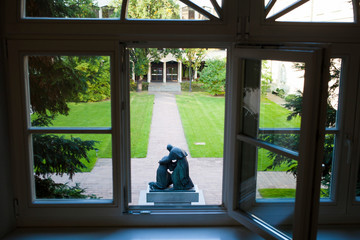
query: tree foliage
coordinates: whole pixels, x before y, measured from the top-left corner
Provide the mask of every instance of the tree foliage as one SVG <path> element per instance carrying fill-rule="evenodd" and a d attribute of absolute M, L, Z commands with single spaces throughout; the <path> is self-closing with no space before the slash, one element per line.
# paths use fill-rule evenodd
<path fill-rule="evenodd" d="M 194 70 L 200 67 L 200 66 L 206 55 L 206 49 L 202 48 L 186 48 L 182 49 L 179 49 L 176 55 L 179 61 L 180 59 L 184 65 L 188 67 L 189 71 L 189 76 L 190 82 L 189 89 L 190 93 L 192 91 L 191 87 L 193 75 Z"/>
<path fill-rule="evenodd" d="M 333 105 L 332 100 L 337 98 L 340 79 L 340 73 L 339 64 L 334 60 L 332 60 L 330 66 L 330 78 L 328 88 L 327 110 L 326 123 L 326 127 L 335 127 L 336 123 L 337 109 Z M 330 182 L 333 159 L 333 152 L 335 140 L 335 134 L 325 134 L 324 149 L 324 154 L 322 170 L 322 185 L 329 186 Z M 266 141 L 297 151 L 294 147 L 299 145 L 300 137 L 298 134 L 282 134 L 281 137 L 271 134 L 265 135 L 265 134 L 260 137 Z M 297 94 L 288 95 L 285 99 L 284 107 L 291 111 L 287 118 L 288 121 L 296 117 L 301 117 L 302 109 L 303 95 L 301 91 L 298 91 Z M 289 171 L 296 175 L 297 173 L 297 161 L 270 152 L 267 156 L 273 160 L 272 164 L 267 167 L 267 170 L 273 169 L 278 166 L 284 163 L 289 166 Z M 302 64 L 297 64 L 293 67 L 300 70 L 304 70 L 306 67 Z"/>
<path fill-rule="evenodd" d="M 45 127 L 50 125 L 57 114 L 67 115 L 69 111 L 68 101 L 79 101 L 80 97 L 80 93 L 84 94 L 88 89 L 88 81 L 93 82 L 99 77 L 99 71 L 94 66 L 90 67 L 87 63 L 92 63 L 96 62 L 96 58 L 87 57 L 49 56 L 30 56 L 28 59 L 28 67 L 30 91 L 30 103 L 32 112 L 32 126 Z M 85 166 L 82 162 L 88 160 L 88 151 L 95 149 L 96 141 L 84 141 L 79 138 L 70 137 L 70 138 L 53 134 L 33 134 L 33 139 L 34 173 L 37 177 L 44 177 L 36 180 L 36 189 L 37 193 L 45 183 L 41 185 L 41 180 L 46 181 L 45 177 L 47 177 L 51 174 L 60 175 L 67 174 L 70 179 Z M 60 184 L 52 185 L 48 182 L 57 193 L 63 192 L 65 197 L 70 186 Z"/>
<path fill-rule="evenodd" d="M 200 74 L 199 82 L 203 83 L 203 87 L 207 90 L 206 91 L 213 95 L 219 95 L 224 94 L 225 90 L 226 74 L 226 60 L 224 59 L 212 59 L 214 60 L 210 60 L 206 61 L 205 66 L 202 70 Z"/>
<path fill-rule="evenodd" d="M 42 115 L 46 115 L 50 113 L 55 115 L 60 114 L 67 115 L 69 111 L 67 101 L 86 101 L 91 100 L 85 95 L 90 93 L 94 95 L 97 92 L 93 89 L 99 85 L 104 87 L 103 93 L 106 97 L 110 96 L 110 88 L 109 61 L 101 66 L 102 57 L 54 56 L 30 56 L 28 59 L 28 65 L 30 89 L 30 103 L 33 112 Z"/>
<path fill-rule="evenodd" d="M 156 0 L 130 0 L 128 3 L 127 17 L 131 19 L 179 19 L 180 17 L 179 13 L 180 13 L 179 5 L 175 1 L 171 0 L 164 0 L 160 1 Z M 109 5 L 114 8 L 114 14 L 112 17 L 120 18 L 121 10 L 122 1 L 116 0 L 112 0 Z"/>
<path fill-rule="evenodd" d="M 26 0 L 26 17 L 43 17 L 66 18 L 96 18 L 96 14 L 99 10 L 99 6 L 91 0 Z"/>
<path fill-rule="evenodd" d="M 144 78 L 144 77 L 148 72 L 150 62 L 156 62 L 160 61 L 161 58 L 165 56 L 165 52 L 164 49 L 150 48 L 130 48 L 129 51 L 130 60 L 133 62 L 133 69 L 136 76 L 138 76 L 137 83 L 137 91 L 142 91 L 142 82 Z"/>

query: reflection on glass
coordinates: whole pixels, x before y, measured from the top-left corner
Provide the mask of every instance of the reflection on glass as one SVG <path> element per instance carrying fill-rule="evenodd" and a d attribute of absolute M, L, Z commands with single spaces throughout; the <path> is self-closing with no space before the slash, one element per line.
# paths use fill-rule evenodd
<path fill-rule="evenodd" d="M 111 127 L 110 74 L 110 58 L 106 56 L 27 56 L 28 70 L 28 81 L 30 93 L 30 118 L 32 126 L 43 127 Z"/>
<path fill-rule="evenodd" d="M 266 150 L 262 148 L 258 148 L 258 157 L 257 162 L 258 166 L 257 175 L 257 191 L 256 195 L 257 199 L 277 199 L 288 198 L 295 199 L 296 181 L 297 161 L 272 152 Z"/>
<path fill-rule="evenodd" d="M 354 22 L 354 17 L 352 1 L 344 0 L 311 0 L 293 10 L 281 17 L 276 20 L 282 22 Z M 289 6 L 288 1 L 283 0 L 281 1 L 277 1 L 273 8 L 268 16 L 269 17 L 282 10 L 286 5 Z"/>
<path fill-rule="evenodd" d="M 333 166 L 333 161 L 335 158 L 335 152 L 336 134 L 327 134 L 325 135 L 324 148 L 324 157 L 322 165 L 322 169 L 321 188 L 320 197 L 323 198 L 329 198 L 331 193 L 331 182 Z"/>
<path fill-rule="evenodd" d="M 328 94 L 327 105 L 326 128 L 327 128 L 325 137 L 324 148 L 324 157 L 322 165 L 321 193 L 320 197 L 325 198 L 331 197 L 331 193 L 332 175 L 336 149 L 336 142 L 337 134 L 330 134 L 329 130 L 330 131 L 337 130 L 337 115 L 339 107 L 339 92 L 341 72 L 342 63 L 342 59 L 338 58 L 330 58 L 330 79 L 328 83 Z"/>
<path fill-rule="evenodd" d="M 244 122 L 244 134 L 294 151 L 298 151 L 302 106 L 302 95 L 304 84 L 304 63 L 267 60 L 257 61 L 247 60 L 247 72 L 248 76 L 245 83 L 244 104 L 244 118 L 249 120 Z M 250 119 L 255 117 L 256 121 Z M 261 74 L 255 72 L 258 70 Z"/>
<path fill-rule="evenodd" d="M 199 200 L 189 202 L 185 199 L 166 206 L 218 205 L 222 204 L 223 163 L 225 100 L 224 93 L 226 70 L 226 51 L 221 49 L 158 49 L 152 54 L 158 54 L 161 50 L 165 55 L 157 62 L 147 62 L 135 61 L 137 56 L 144 55 L 150 49 L 137 48 L 129 49 L 131 61 L 135 63 L 131 70 L 130 95 L 130 116 L 131 166 L 131 200 L 129 205 L 138 205 L 151 206 L 165 204 L 159 200 L 155 202 L 147 198 L 149 182 L 157 182 L 157 170 L 161 159 L 169 154 L 167 143 L 182 149 L 188 154 L 187 159 L 189 166 L 189 175 L 199 195 Z M 185 63 L 186 53 L 205 57 L 196 60 L 197 71 Z M 204 81 L 205 77 L 208 89 L 214 84 L 212 91 L 217 97 L 200 91 L 198 83 Z M 189 74 L 193 80 L 198 75 L 198 80 L 192 82 L 192 93 L 189 92 Z M 180 53 L 184 61 L 178 61 L 175 55 Z M 137 86 L 141 86 L 142 92 L 135 91 Z M 180 83 L 187 88 L 180 91 Z M 152 88 L 153 93 L 149 95 L 150 87 Z M 173 92 L 163 93 L 166 89 Z M 143 83 L 149 81 L 150 85 Z M 216 84 L 210 82 L 215 80 Z M 173 171 L 169 167 L 169 172 Z"/>
<path fill-rule="evenodd" d="M 113 199 L 112 174 L 112 158 L 111 135 L 105 134 L 32 134 L 33 158 L 33 163 L 35 186 L 35 193 L 36 199 Z"/>
<path fill-rule="evenodd" d="M 283 157 L 283 156 L 273 153 L 245 142 L 240 142 L 240 148 L 241 158 L 239 167 L 240 171 L 239 208 L 244 211 L 264 221 L 277 229 L 286 229 L 285 233 L 291 235 L 292 231 L 293 217 L 295 204 L 296 184 L 296 179 L 294 176 L 297 166 L 297 161 Z M 271 214 L 262 207 L 261 203 L 270 203 L 274 203 L 271 207 Z"/>
<path fill-rule="evenodd" d="M 65 0 L 61 1 L 41 0 L 26 0 L 26 17 L 49 18 L 91 18 L 98 19 L 115 18 L 119 18 L 122 4 L 122 0 Z"/>

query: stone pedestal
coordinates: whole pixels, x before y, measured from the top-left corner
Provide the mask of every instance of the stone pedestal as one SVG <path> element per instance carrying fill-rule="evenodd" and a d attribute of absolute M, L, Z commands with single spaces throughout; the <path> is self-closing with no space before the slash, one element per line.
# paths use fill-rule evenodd
<path fill-rule="evenodd" d="M 204 205 L 205 203 L 204 198 L 202 192 L 198 190 L 197 185 L 192 189 L 188 190 L 166 191 L 150 191 L 148 186 L 147 191 L 144 191 L 140 194 L 139 205 Z"/>

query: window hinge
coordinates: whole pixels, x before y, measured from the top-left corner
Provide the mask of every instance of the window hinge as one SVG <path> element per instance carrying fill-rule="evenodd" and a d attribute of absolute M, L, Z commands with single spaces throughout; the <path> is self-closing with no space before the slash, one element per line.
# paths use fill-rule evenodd
<path fill-rule="evenodd" d="M 18 199 L 15 198 L 14 201 L 14 213 L 15 217 L 18 217 L 19 215 L 19 203 Z"/>
<path fill-rule="evenodd" d="M 249 31 L 250 25 L 249 27 L 250 20 L 250 16 L 240 16 L 238 19 L 237 27 L 238 37 L 238 41 L 241 41 L 248 40 L 249 36 Z"/>

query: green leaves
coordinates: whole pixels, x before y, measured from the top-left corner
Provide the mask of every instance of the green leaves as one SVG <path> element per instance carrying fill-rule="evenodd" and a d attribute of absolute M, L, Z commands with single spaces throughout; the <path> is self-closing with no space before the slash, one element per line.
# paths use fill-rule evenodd
<path fill-rule="evenodd" d="M 50 134 L 34 134 L 33 139 L 34 170 L 36 175 L 45 177 L 49 174 L 54 174 L 62 176 L 63 174 L 67 174 L 71 180 L 75 172 L 79 172 L 86 166 L 81 162 L 82 158 L 89 162 L 87 152 L 91 150 L 95 150 L 96 141 L 84 141 L 79 138 L 70 137 L 70 139 L 64 138 L 66 137 Z"/>
<path fill-rule="evenodd" d="M 217 59 L 213 60 L 208 60 L 206 61 L 204 69 L 201 71 L 200 75 L 199 82 L 203 83 L 203 88 L 208 92 L 213 95 L 221 95 L 225 93 L 226 71 L 226 63 L 225 59 Z"/>

